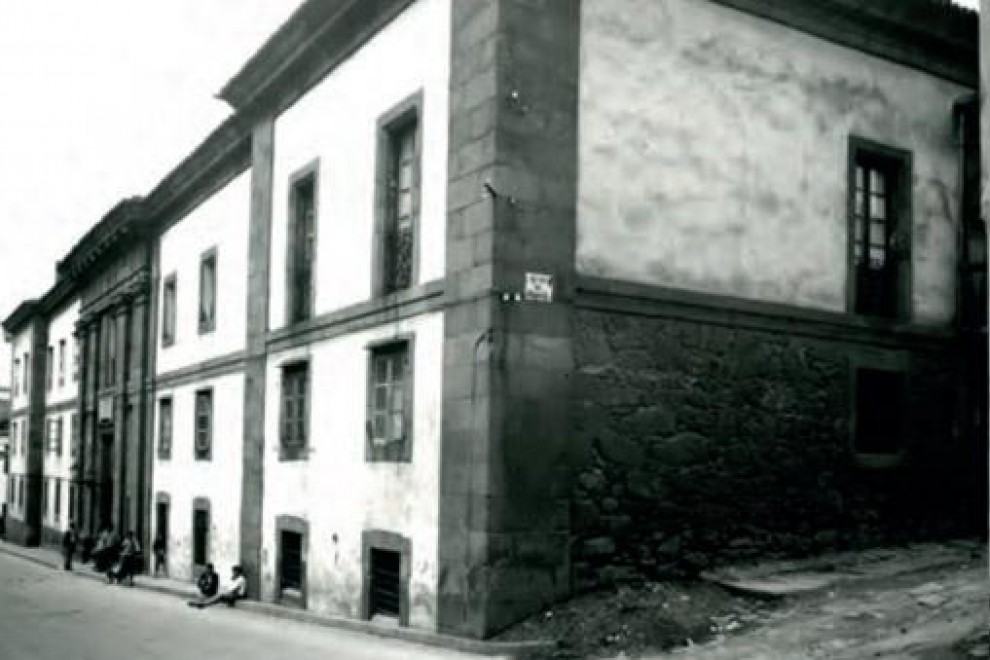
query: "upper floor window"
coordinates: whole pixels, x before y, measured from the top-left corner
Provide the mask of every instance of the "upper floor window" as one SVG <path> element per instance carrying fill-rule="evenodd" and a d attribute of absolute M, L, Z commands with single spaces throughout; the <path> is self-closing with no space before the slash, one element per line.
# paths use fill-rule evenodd
<path fill-rule="evenodd" d="M 59 340 L 58 359 L 58 386 L 63 387 L 65 383 L 65 363 L 66 341 L 65 339 Z"/>
<path fill-rule="evenodd" d="M 23 375 L 22 380 L 23 390 L 25 394 L 29 394 L 29 353 L 25 352 L 23 355 Z"/>
<path fill-rule="evenodd" d="M 158 455 L 160 459 L 169 459 L 171 454 L 173 421 L 172 410 L 172 400 L 169 396 L 159 400 L 159 420 Z"/>
<path fill-rule="evenodd" d="M 910 200 L 910 156 L 905 152 L 854 139 L 851 143 L 851 215 L 850 230 L 852 306 L 855 313 L 886 318 L 903 318 L 910 314 L 910 259 L 911 237 Z"/>
<path fill-rule="evenodd" d="M 20 382 L 19 380 L 20 376 L 20 368 L 21 362 L 20 358 L 15 358 L 13 361 L 12 388 L 15 396 L 19 394 L 20 390 L 19 388 Z"/>
<path fill-rule="evenodd" d="M 410 350 L 408 341 L 400 341 L 372 348 L 370 353 L 367 427 L 368 443 L 367 457 L 373 461 L 411 461 L 412 376 L 409 362 Z"/>
<path fill-rule="evenodd" d="M 52 389 L 53 385 L 54 357 L 54 348 L 49 345 L 47 349 L 46 360 L 46 390 L 49 391 Z"/>
<path fill-rule="evenodd" d="M 291 186 L 287 265 L 287 287 L 288 323 L 295 323 L 310 318 L 313 314 L 315 247 L 316 199 L 316 179 L 317 173 L 312 166 L 295 175 Z"/>
<path fill-rule="evenodd" d="M 176 336 L 176 316 L 177 288 L 176 275 L 173 273 L 166 278 L 163 283 L 162 306 L 162 342 L 163 346 L 170 346 L 175 342 Z"/>
<path fill-rule="evenodd" d="M 114 386 L 116 373 L 117 335 L 116 320 L 112 314 L 105 316 L 103 339 L 103 386 Z"/>
<path fill-rule="evenodd" d="M 299 458 L 305 454 L 307 440 L 308 397 L 309 365 L 305 362 L 282 366 L 280 430 L 280 458 L 289 460 Z"/>
<path fill-rule="evenodd" d="M 375 289 L 377 293 L 386 294 L 410 288 L 415 278 L 416 240 L 419 205 L 419 137 L 421 94 L 417 94 L 386 114 L 379 122 L 377 217 L 376 222 L 376 258 Z"/>
<path fill-rule="evenodd" d="M 195 427 L 194 432 L 195 456 L 196 460 L 210 460 L 212 444 L 213 394 L 212 390 L 207 389 L 195 392 Z"/>
<path fill-rule="evenodd" d="M 212 332 L 215 328 L 216 322 L 217 257 L 216 248 L 207 251 L 201 258 L 200 267 L 199 310 L 198 327 L 200 333 Z"/>

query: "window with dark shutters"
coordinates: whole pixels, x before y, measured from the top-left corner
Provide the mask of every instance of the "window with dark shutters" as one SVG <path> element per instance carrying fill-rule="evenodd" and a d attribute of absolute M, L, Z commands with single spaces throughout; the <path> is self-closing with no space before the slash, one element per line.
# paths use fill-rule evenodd
<path fill-rule="evenodd" d="M 280 426 L 280 457 L 285 460 L 289 460 L 305 457 L 307 445 L 309 364 L 304 362 L 287 365 L 282 367 Z"/>

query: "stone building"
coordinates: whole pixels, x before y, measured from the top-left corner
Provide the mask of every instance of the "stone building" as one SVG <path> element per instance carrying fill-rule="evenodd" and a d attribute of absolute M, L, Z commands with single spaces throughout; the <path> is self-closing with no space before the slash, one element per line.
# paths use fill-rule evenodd
<path fill-rule="evenodd" d="M 333 616 L 395 618 L 400 624 L 482 638 L 582 588 L 625 579 L 689 573 L 721 559 L 957 533 L 985 520 L 986 389 L 985 289 L 984 229 L 979 219 L 976 18 L 937 1 L 707 0 L 544 2 L 517 0 L 309 0 L 253 56 L 219 93 L 235 112 L 145 197 L 123 202 L 82 239 L 58 269 L 79 297 L 80 368 L 77 517 L 91 528 L 101 520 L 168 537 L 170 573 L 192 579 L 204 561 L 245 566 L 254 597 Z M 17 355 L 39 347 L 29 303 L 6 321 Z M 16 465 L 32 484 L 45 468 L 31 453 Z"/>

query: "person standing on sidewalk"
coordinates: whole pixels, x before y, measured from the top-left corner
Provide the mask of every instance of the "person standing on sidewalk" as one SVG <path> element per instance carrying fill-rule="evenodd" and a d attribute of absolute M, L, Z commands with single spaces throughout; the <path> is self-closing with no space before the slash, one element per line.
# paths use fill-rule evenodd
<path fill-rule="evenodd" d="M 167 543 L 162 532 L 157 533 L 153 543 L 154 565 L 154 576 L 157 577 L 160 570 L 164 572 L 166 578 L 168 577 L 167 562 L 166 554 L 167 550 Z"/>
<path fill-rule="evenodd" d="M 64 562 L 63 568 L 68 571 L 72 571 L 72 560 L 77 545 L 78 537 L 74 522 L 70 522 L 68 528 L 63 534 L 62 543 Z"/>

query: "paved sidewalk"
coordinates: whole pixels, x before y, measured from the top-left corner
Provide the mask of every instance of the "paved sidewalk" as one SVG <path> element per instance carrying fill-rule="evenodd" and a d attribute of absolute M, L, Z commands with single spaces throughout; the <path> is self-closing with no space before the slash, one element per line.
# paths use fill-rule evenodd
<path fill-rule="evenodd" d="M 408 641 L 443 648 L 486 656 L 521 658 L 544 654 L 555 648 L 556 643 L 544 641 L 498 642 L 461 638 L 413 628 L 384 625 L 368 621 L 326 616 L 307 611 L 251 600 L 238 602 L 237 608 L 274 617 Z M 42 547 L 28 548 L 0 540 L 0 552 L 20 558 L 62 572 L 63 561 L 61 555 L 57 550 Z M 143 575 L 135 577 L 134 588 L 144 589 L 187 599 L 194 598 L 198 593 L 193 583 L 167 578 L 156 578 Z M 71 575 L 106 582 L 105 574 L 95 572 L 90 566 L 75 561 Z"/>

